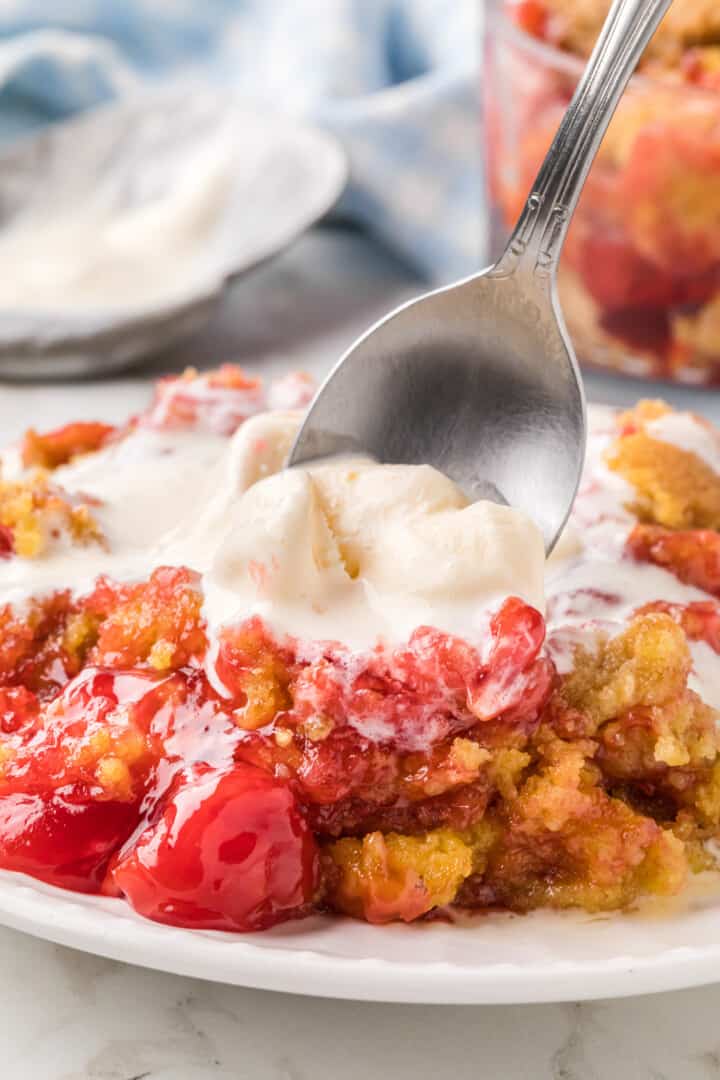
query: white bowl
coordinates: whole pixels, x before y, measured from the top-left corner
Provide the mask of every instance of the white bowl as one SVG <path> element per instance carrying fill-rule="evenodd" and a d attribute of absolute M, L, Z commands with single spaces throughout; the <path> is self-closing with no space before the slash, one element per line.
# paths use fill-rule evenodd
<path fill-rule="evenodd" d="M 347 168 L 344 152 L 335 138 L 297 121 L 243 105 L 210 92 L 183 87 L 146 94 L 106 106 L 15 143 L 0 154 L 0 212 L 6 227 L 41 212 L 44 219 L 82 207 L 102 190 L 106 198 L 131 205 L 148 186 L 166 185 L 192 168 L 199 143 L 221 134 L 234 156 L 220 210 L 205 234 L 189 266 L 161 296 L 81 305 L 69 302 L 45 307 L 0 308 L 0 378 L 45 378 L 91 375 L 124 368 L 188 335 L 208 319 L 228 280 L 280 251 L 332 208 L 346 184 Z"/>

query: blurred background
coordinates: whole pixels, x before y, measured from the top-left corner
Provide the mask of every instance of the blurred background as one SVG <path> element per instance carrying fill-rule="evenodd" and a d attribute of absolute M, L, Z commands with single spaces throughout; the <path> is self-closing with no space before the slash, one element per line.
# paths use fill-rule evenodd
<path fill-rule="evenodd" d="M 149 93 L 174 82 L 186 86 L 188 97 L 205 86 L 261 108 L 309 119 L 338 134 L 351 160 L 350 184 L 337 213 L 366 224 L 431 276 L 456 275 L 473 265 L 478 254 L 477 131 L 473 106 L 479 12 L 475 0 L 207 0 L 202 5 L 180 0 L 61 0 L 50 5 L 39 0 L 5 0 L 0 6 L 0 133 L 5 143 L 51 123 L 59 123 L 100 104 Z"/>
<path fill-rule="evenodd" d="M 320 377 L 362 330 L 392 307 L 425 289 L 472 273 L 499 252 L 570 97 L 610 0 L 594 0 L 578 11 L 562 0 L 182 0 L 0 0 L 0 380 L 94 379 L 125 372 L 147 377 L 191 363 L 202 367 L 228 360 L 263 369 L 301 365 Z M 583 362 L 591 398 L 620 403 L 657 392 L 714 410 L 714 397 L 699 388 L 720 382 L 720 237 L 716 197 L 720 143 L 720 45 L 704 45 L 715 6 L 677 3 L 677 17 L 624 98 L 586 187 L 564 253 L 560 285 L 564 313 Z"/>
<path fill-rule="evenodd" d="M 479 267 L 487 234 L 481 183 L 477 74 L 481 10 L 476 0 L 302 0 L 56 0 L 3 0 L 0 11 L 0 375 L 15 378 L 93 375 L 143 361 L 216 321 L 227 282 L 279 253 L 319 220 L 322 234 L 286 265 L 305 269 L 305 287 L 294 297 L 298 333 L 312 323 L 347 309 L 348 294 L 373 294 L 373 277 L 386 304 L 425 283 L 447 282 Z M 250 337 L 217 345 L 243 351 L 266 332 L 268 303 L 277 330 L 278 292 L 274 302 L 252 300 L 253 320 L 242 302 L 237 313 Z M 246 278 L 248 297 L 268 294 L 268 271 Z M 334 288 L 314 290 L 307 282 L 327 274 Z"/>

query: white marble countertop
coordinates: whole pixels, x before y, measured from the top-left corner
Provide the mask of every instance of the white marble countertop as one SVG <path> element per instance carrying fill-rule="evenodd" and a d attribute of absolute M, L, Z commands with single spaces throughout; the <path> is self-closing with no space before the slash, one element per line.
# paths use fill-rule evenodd
<path fill-rule="evenodd" d="M 456 1080 L 707 1080 L 720 1076 L 720 987 L 609 1002 L 521 1007 L 423 1007 L 328 1001 L 233 988 L 153 972 L 89 956 L 0 928 L 0 1079 L 5 1080 L 231 1080 L 433 1080 L 444 1074 Z M 361 329 L 393 304 L 419 288 L 408 272 L 352 233 L 320 232 L 306 238 L 281 258 L 235 286 L 207 331 L 141 373 L 90 384 L 0 385 L 0 431 L 5 442 L 31 423 L 40 427 L 83 415 L 114 420 L 145 401 L 150 376 L 191 363 L 198 367 L 232 359 L 263 373 L 298 366 L 321 374 Z M 621 403 L 660 393 L 720 418 L 720 395 L 646 387 L 597 375 L 587 380 L 590 397 Z"/>

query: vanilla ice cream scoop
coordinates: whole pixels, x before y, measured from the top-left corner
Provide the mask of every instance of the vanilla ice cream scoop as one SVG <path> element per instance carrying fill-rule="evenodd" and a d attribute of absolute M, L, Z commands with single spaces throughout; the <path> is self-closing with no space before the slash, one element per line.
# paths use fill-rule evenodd
<path fill-rule="evenodd" d="M 89 497 L 105 543 L 92 546 L 55 548 L 39 560 L 10 559 L 0 564 L 0 602 L 15 602 L 62 585 L 78 593 L 90 590 L 100 573 L 119 581 L 143 579 L 158 565 L 188 566 L 200 574 L 210 630 L 259 614 L 277 631 L 309 640 L 338 640 L 357 648 L 370 648 L 379 640 L 401 643 L 420 625 L 430 625 L 473 639 L 479 636 L 490 611 L 511 594 L 543 610 L 544 549 L 540 531 L 520 512 L 488 502 L 469 503 L 454 483 L 430 466 L 380 465 L 364 459 L 339 460 L 285 471 L 281 469 L 302 418 L 297 410 L 276 410 L 250 417 L 230 439 L 197 431 L 136 429 L 119 442 L 57 470 L 53 480 L 72 495 Z"/>
<path fill-rule="evenodd" d="M 281 472 L 250 487 L 232 508 L 232 520 L 205 577 L 206 615 L 214 628 L 253 614 L 262 616 L 274 630 L 308 640 L 338 640 L 356 648 L 370 648 L 379 640 L 401 643 L 420 625 L 430 625 L 476 641 L 487 623 L 487 615 L 509 595 L 517 596 L 543 611 L 544 546 L 540 530 L 520 512 L 489 502 L 469 503 L 454 483 L 429 466 L 383 466 L 364 459 L 352 459 Z"/>

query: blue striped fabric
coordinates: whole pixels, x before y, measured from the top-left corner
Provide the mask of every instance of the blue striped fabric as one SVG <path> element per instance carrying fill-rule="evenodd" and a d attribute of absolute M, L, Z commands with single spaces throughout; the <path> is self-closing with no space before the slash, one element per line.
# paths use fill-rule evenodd
<path fill-rule="evenodd" d="M 434 281 L 448 280 L 477 268 L 484 242 L 485 220 L 479 176 L 479 126 L 476 79 L 480 0 L 201 0 L 11 0 L 0 0 L 0 137 L 6 139 L 159 80 L 201 78 L 284 111 L 310 117 L 337 133 L 348 149 L 352 180 L 338 212 L 370 229 Z"/>

